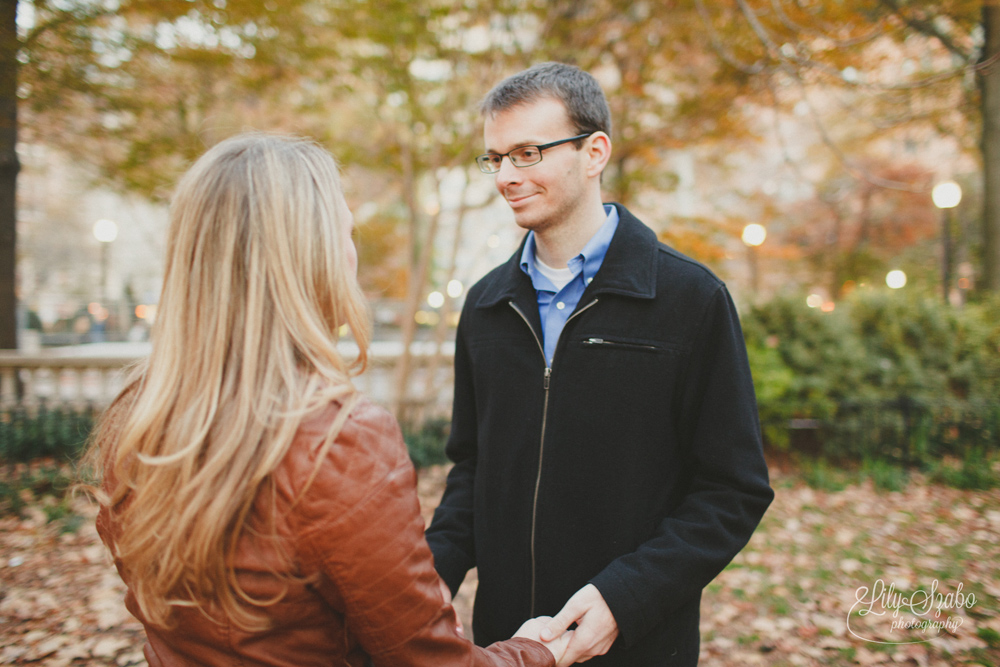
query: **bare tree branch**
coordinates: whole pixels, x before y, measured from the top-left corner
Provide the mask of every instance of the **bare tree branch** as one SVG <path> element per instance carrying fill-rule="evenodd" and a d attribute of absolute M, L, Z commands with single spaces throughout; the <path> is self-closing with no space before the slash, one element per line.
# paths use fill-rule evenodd
<path fill-rule="evenodd" d="M 817 29 L 802 25 L 792 20 L 784 9 L 782 0 L 770 0 L 776 14 L 783 25 L 793 31 L 802 33 L 830 40 L 836 48 L 851 48 L 874 40 L 885 33 L 881 27 L 877 27 L 867 34 L 852 39 L 844 40 L 834 37 L 832 33 L 833 26 L 828 26 L 829 29 Z"/>
<path fill-rule="evenodd" d="M 815 59 L 798 55 L 798 51 L 793 55 L 789 55 L 786 50 L 777 44 L 752 8 L 745 0 L 737 0 L 740 10 L 772 59 L 803 69 L 816 70 L 833 78 L 843 85 L 877 91 L 889 91 L 914 90 L 935 85 L 949 79 L 964 75 L 969 72 L 981 71 L 993 66 L 1000 59 L 998 54 L 979 63 L 969 63 L 969 57 L 963 58 L 968 64 L 931 75 L 920 80 L 907 83 L 883 84 L 858 80 L 852 81 L 845 79 L 841 71 Z M 947 40 L 947 36 L 938 34 L 930 35 L 924 31 L 920 33 L 942 40 Z M 896 0 L 880 0 L 884 2 L 896 3 Z M 772 6 L 780 0 L 771 0 Z M 699 2 L 699 12 L 703 8 Z"/>
<path fill-rule="evenodd" d="M 774 115 L 773 130 L 783 157 L 783 162 L 805 183 L 814 184 L 812 180 L 808 178 L 802 170 L 799 164 L 792 156 L 781 128 L 780 116 L 781 110 L 779 97 L 773 81 L 769 78 L 766 78 L 765 83 L 771 96 Z"/>
<path fill-rule="evenodd" d="M 973 53 L 964 50 L 955 43 L 950 37 L 935 26 L 933 22 L 926 19 L 905 15 L 898 0 L 879 0 L 882 5 L 887 8 L 912 28 L 920 33 L 937 39 L 946 49 L 967 62 L 973 60 Z"/>
<path fill-rule="evenodd" d="M 760 21 L 757 15 L 745 0 L 737 0 L 738 5 L 755 33 L 771 57 L 783 63 L 788 63 L 798 68 L 817 70 L 832 77 L 840 83 L 850 87 L 863 88 L 876 91 L 892 91 L 917 89 L 934 85 L 948 79 L 963 75 L 967 72 L 979 70 L 990 66 L 997 61 L 996 57 L 978 64 L 969 64 L 932 75 L 914 82 L 907 83 L 887 84 L 871 83 L 859 80 L 853 81 L 845 79 L 841 71 L 813 58 L 799 56 L 797 50 L 794 55 L 790 55 L 772 39 L 767 29 Z M 896 0 L 882 0 L 886 2 L 893 2 Z"/>
<path fill-rule="evenodd" d="M 97 8 L 87 12 L 79 11 L 59 11 L 54 18 L 36 26 L 30 30 L 21 44 L 21 48 L 30 48 L 46 33 L 65 25 L 73 23 L 84 24 L 98 19 L 116 14 L 117 10 Z"/>
<path fill-rule="evenodd" d="M 831 151 L 837 160 L 850 175 L 859 180 L 874 186 L 889 189 L 917 193 L 926 193 L 926 188 L 916 187 L 909 183 L 882 178 L 872 174 L 866 170 L 853 164 L 830 136 L 818 112 L 810 99 L 804 83 L 799 76 L 795 76 L 794 79 L 800 90 L 802 100 L 807 104 L 813 123 L 823 142 Z"/>
<path fill-rule="evenodd" d="M 746 74 L 753 75 L 759 74 L 767 68 L 767 64 L 759 60 L 751 65 L 743 63 L 724 46 L 713 26 L 711 22 L 711 18 L 702 0 L 695 0 L 695 4 L 699 15 L 709 35 L 713 48 L 723 61 L 740 71 Z"/>

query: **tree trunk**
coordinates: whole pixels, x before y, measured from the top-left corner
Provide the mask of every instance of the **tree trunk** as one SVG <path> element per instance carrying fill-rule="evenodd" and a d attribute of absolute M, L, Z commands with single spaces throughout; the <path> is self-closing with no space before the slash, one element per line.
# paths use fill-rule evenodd
<path fill-rule="evenodd" d="M 412 346 L 416 338 L 416 314 L 422 302 L 424 292 L 434 251 L 434 244 L 438 233 L 440 213 L 431 216 L 428 230 L 422 244 L 416 269 L 410 276 L 410 288 L 404 314 L 401 354 L 398 361 L 394 402 L 394 412 L 400 424 L 409 425 L 414 421 L 407 412 L 409 401 L 409 383 L 412 370 Z"/>
<path fill-rule="evenodd" d="M 401 351 L 396 363 L 395 385 L 392 400 L 392 410 L 398 422 L 402 420 L 409 381 L 411 361 L 411 346 L 416 334 L 415 314 L 419 300 L 420 288 L 416 285 L 420 271 L 420 255 L 421 251 L 419 223 L 420 219 L 416 190 L 416 179 L 412 153 L 407 138 L 402 142 L 403 194 L 409 218 L 409 247 L 408 258 L 409 264 L 408 289 L 401 326 Z"/>
<path fill-rule="evenodd" d="M 442 389 L 438 380 L 438 372 L 443 358 L 442 347 L 447 337 L 450 316 L 453 311 L 454 298 L 447 294 L 447 288 L 455 276 L 461 246 L 463 226 L 468 209 L 466 197 L 470 182 L 466 176 L 462 190 L 456 221 L 450 254 L 448 261 L 444 283 L 446 290 L 446 296 L 445 301 L 440 311 L 440 318 L 435 328 L 434 337 L 434 348 L 433 355 L 426 370 L 425 396 L 436 398 Z"/>
<path fill-rule="evenodd" d="M 983 158 L 983 239 L 982 258 L 983 276 L 981 288 L 992 291 L 1000 291 L 1000 63 L 992 62 L 977 73 L 981 96 L 982 131 L 981 146 Z M 982 9 L 982 21 L 984 29 L 984 43 L 980 62 L 988 62 L 1000 54 L 1000 2 L 984 2 Z"/>
<path fill-rule="evenodd" d="M 412 153 L 407 152 L 404 156 L 405 171 L 404 176 L 404 195 L 409 213 L 411 233 L 411 266 L 408 295 L 404 310 L 402 326 L 402 347 L 396 370 L 396 383 L 392 405 L 393 412 L 400 423 L 409 425 L 410 419 L 407 411 L 409 400 L 408 393 L 410 377 L 412 370 L 412 345 L 415 340 L 417 331 L 415 316 L 421 304 L 434 251 L 434 246 L 439 226 L 440 211 L 431 216 L 425 236 L 420 238 L 419 221 L 420 217 L 419 198 L 417 192 L 416 172 L 411 161 Z M 412 150 L 412 146 L 408 146 L 407 151 Z"/>
<path fill-rule="evenodd" d="M 0 0 L 0 349 L 16 349 L 17 342 L 15 275 L 16 241 L 16 181 L 20 166 L 16 151 L 17 135 L 17 92 L 19 64 L 17 58 L 19 45 L 16 23 L 17 0 Z"/>

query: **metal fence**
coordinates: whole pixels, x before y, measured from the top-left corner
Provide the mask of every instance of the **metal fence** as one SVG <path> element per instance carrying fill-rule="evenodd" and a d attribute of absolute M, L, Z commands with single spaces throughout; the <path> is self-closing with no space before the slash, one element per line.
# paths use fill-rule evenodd
<path fill-rule="evenodd" d="M 972 450 L 992 451 L 1000 449 L 1000 401 L 965 401 L 954 399 L 927 400 L 904 396 L 891 401 L 843 401 L 838 404 L 835 416 L 822 419 L 793 419 L 782 425 L 791 431 L 789 450 L 839 460 L 858 460 L 871 459 L 888 460 L 910 465 L 951 455 L 961 457 Z"/>

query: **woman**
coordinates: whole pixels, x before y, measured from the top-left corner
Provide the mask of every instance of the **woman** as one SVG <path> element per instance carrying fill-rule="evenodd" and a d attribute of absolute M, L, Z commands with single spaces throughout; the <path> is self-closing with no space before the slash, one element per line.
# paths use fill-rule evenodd
<path fill-rule="evenodd" d="M 168 256 L 152 352 L 104 416 L 91 447 L 91 458 L 102 475 L 98 528 L 127 587 L 126 606 L 146 627 L 145 655 L 151 667 L 162 665 L 553 665 L 567 642 L 538 643 L 542 620 L 528 621 L 512 639 L 481 650 L 459 636 L 453 607 L 444 599 L 426 542 L 415 490 L 415 475 L 395 420 L 355 392 L 349 378 L 365 366 L 369 331 L 366 306 L 356 280 L 357 255 L 351 239 L 352 218 L 344 200 L 334 159 L 311 142 L 261 135 L 244 135 L 223 142 L 206 153 L 181 180 L 171 207 Z M 348 326 L 362 353 L 348 366 L 335 347 L 340 327 Z"/>

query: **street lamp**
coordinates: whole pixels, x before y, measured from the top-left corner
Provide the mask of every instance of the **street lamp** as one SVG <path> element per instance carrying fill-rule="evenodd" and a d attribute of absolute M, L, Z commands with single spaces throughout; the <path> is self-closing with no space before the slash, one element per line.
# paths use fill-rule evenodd
<path fill-rule="evenodd" d="M 444 295 L 439 291 L 433 291 L 428 295 L 427 302 L 429 306 L 435 309 L 440 308 L 444 304 L 445 300 Z"/>
<path fill-rule="evenodd" d="M 100 219 L 94 225 L 93 230 L 93 234 L 96 239 L 101 245 L 101 279 L 100 277 L 102 297 L 106 302 L 109 298 L 109 292 L 107 284 L 110 244 L 116 240 L 118 233 L 118 225 L 113 221 L 105 219 Z"/>
<path fill-rule="evenodd" d="M 898 269 L 889 271 L 886 276 L 885 281 L 888 287 L 892 289 L 900 289 L 906 285 L 907 281 L 907 277 L 904 271 Z"/>
<path fill-rule="evenodd" d="M 764 241 L 767 234 L 766 229 L 761 225 L 756 223 L 752 223 L 745 226 L 742 233 L 741 239 L 748 249 L 748 254 L 751 276 L 751 287 L 755 295 L 758 291 L 759 287 L 758 248 Z"/>
<path fill-rule="evenodd" d="M 932 191 L 932 199 L 935 206 L 942 210 L 942 280 L 943 296 L 945 303 L 949 302 L 951 268 L 951 237 L 950 233 L 951 221 L 951 210 L 958 206 L 962 197 L 961 186 L 952 181 L 937 184 Z"/>

